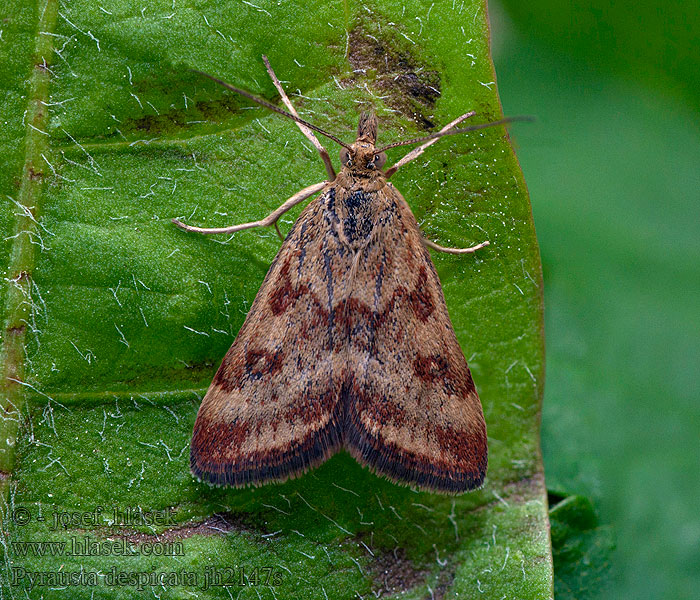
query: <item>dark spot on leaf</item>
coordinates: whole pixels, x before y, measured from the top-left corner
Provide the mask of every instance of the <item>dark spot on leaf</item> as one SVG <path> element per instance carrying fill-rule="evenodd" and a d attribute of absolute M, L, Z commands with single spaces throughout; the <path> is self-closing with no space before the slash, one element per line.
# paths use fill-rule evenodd
<path fill-rule="evenodd" d="M 222 536 L 228 534 L 259 529 L 252 522 L 249 514 L 236 514 L 228 512 L 214 514 L 203 521 L 186 523 L 165 529 L 158 533 L 149 533 L 111 527 L 106 529 L 98 528 L 90 531 L 100 537 L 111 538 L 117 535 L 131 543 L 138 545 L 149 542 L 170 542 L 189 538 L 193 536 Z"/>
<path fill-rule="evenodd" d="M 28 169 L 28 175 L 30 180 L 35 181 L 39 181 L 44 177 L 44 173 L 40 171 L 36 171 L 31 165 Z"/>
<path fill-rule="evenodd" d="M 434 125 L 430 113 L 441 93 L 441 80 L 438 70 L 428 68 L 409 41 L 392 33 L 393 27 L 382 27 L 381 30 L 365 22 L 361 23 L 350 32 L 349 43 L 349 60 L 358 79 L 369 78 L 374 86 L 379 89 L 387 104 L 413 119 L 422 129 L 431 129 Z"/>
<path fill-rule="evenodd" d="M 406 593 L 416 587 L 423 585 L 431 571 L 425 567 L 416 566 L 407 556 L 403 548 L 397 547 L 396 549 L 378 554 L 370 566 L 374 581 L 373 597 L 379 597 L 394 596 Z"/>

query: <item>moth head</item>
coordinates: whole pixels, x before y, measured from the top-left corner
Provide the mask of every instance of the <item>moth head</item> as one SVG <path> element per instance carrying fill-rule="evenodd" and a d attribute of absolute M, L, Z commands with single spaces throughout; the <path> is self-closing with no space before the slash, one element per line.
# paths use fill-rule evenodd
<path fill-rule="evenodd" d="M 340 156 L 341 164 L 345 167 L 350 169 L 371 170 L 381 170 L 385 163 L 387 158 L 384 152 L 377 153 L 373 145 L 356 143 L 351 150 L 344 147 L 340 149 Z"/>
<path fill-rule="evenodd" d="M 346 147 L 342 147 L 340 151 L 340 160 L 343 167 L 352 168 L 354 165 L 354 153 Z"/>
<path fill-rule="evenodd" d="M 343 147 L 340 152 L 340 159 L 343 167 L 353 170 L 357 173 L 364 172 L 380 171 L 386 161 L 386 155 L 382 152 L 377 152 L 375 146 L 377 138 L 378 124 L 376 115 L 372 112 L 363 112 L 360 116 L 358 125 L 357 138 L 354 144 L 350 147 Z"/>

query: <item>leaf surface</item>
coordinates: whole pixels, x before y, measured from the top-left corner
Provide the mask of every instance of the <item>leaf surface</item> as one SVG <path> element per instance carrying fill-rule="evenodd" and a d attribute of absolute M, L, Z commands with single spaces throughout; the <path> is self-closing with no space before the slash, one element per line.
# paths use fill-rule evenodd
<path fill-rule="evenodd" d="M 18 2 L 5 27 L 2 45 L 5 129 L 1 172 L 4 282 L 2 420 L 0 472 L 5 504 L 3 588 L 18 596 L 132 598 L 135 590 L 167 597 L 356 598 L 365 596 L 519 598 L 551 598 L 552 570 L 546 500 L 539 444 L 539 420 L 543 378 L 541 267 L 526 188 L 507 136 L 501 128 L 441 140 L 393 178 L 429 237 L 442 245 L 467 246 L 489 239 L 492 245 L 474 256 L 434 256 L 454 326 L 481 396 L 489 433 L 489 469 L 485 488 L 457 498 L 421 493 L 378 479 L 342 453 L 298 480 L 249 490 L 212 489 L 191 479 L 188 467 L 189 442 L 199 401 L 240 326 L 280 243 L 272 230 L 245 231 L 228 238 L 207 238 L 178 231 L 169 220 L 176 216 L 205 227 L 259 219 L 303 187 L 324 179 L 323 164 L 295 126 L 187 70 L 198 68 L 278 103 L 259 56 L 266 53 L 302 117 L 351 142 L 360 110 L 372 106 L 379 114 L 381 143 L 423 135 L 472 109 L 481 123 L 501 117 L 489 47 L 485 6 L 480 3 L 381 2 L 376 5 L 311 3 L 237 2 L 70 3 L 42 0 L 34 8 Z M 26 541 L 56 541 L 55 551 L 28 549 Z M 286 232 L 301 208 L 281 220 Z M 388 162 L 401 158 L 403 149 L 394 149 Z M 49 574 L 31 583 L 28 572 Z M 125 556 L 111 544 L 123 540 Z M 205 577 L 218 584 L 204 591 Z"/>

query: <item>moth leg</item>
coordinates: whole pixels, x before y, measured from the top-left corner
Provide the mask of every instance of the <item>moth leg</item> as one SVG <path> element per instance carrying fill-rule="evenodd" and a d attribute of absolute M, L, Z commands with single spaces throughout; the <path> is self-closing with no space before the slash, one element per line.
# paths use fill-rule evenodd
<path fill-rule="evenodd" d="M 426 246 L 435 250 L 451 254 L 464 254 L 473 253 L 480 249 L 490 245 L 490 241 L 485 241 L 481 243 L 471 247 L 467 248 L 458 248 L 444 247 L 437 244 L 425 238 L 424 237 L 423 241 Z"/>
<path fill-rule="evenodd" d="M 187 231 L 205 234 L 234 233 L 246 229 L 275 225 L 280 236 L 279 230 L 277 227 L 277 221 L 282 215 L 293 207 L 321 190 L 327 186 L 329 182 L 325 181 L 307 187 L 301 190 L 291 197 L 274 211 L 264 218 L 258 221 L 245 223 L 228 227 L 220 228 L 202 228 L 188 225 L 175 218 L 171 219 L 173 223 L 180 228 Z"/>
<path fill-rule="evenodd" d="M 426 142 L 420 146 L 414 149 L 385 171 L 385 177 L 388 179 L 401 167 L 416 159 L 431 145 L 436 142 L 439 138 L 435 138 Z M 448 124 L 440 130 L 440 133 L 445 132 L 455 127 L 468 118 L 477 114 L 473 111 L 471 111 L 462 115 Z"/>
<path fill-rule="evenodd" d="M 318 151 L 323 161 L 330 181 L 334 180 L 336 176 L 330 157 L 327 151 L 321 144 L 309 128 L 298 122 L 295 122 L 302 132 Z M 267 57 L 263 54 L 262 58 L 266 66 L 268 72 L 286 107 L 294 116 L 299 117 L 298 113 L 289 99 L 280 83 L 269 62 Z"/>

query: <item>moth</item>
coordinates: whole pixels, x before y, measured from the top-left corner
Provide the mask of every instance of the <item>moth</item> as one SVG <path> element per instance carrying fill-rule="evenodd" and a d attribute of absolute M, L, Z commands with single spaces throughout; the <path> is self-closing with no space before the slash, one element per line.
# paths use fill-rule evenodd
<path fill-rule="evenodd" d="M 289 112 L 205 73 L 201 74 L 275 112 L 293 120 L 321 154 L 329 179 L 301 190 L 263 220 L 221 228 L 198 228 L 172 219 L 182 229 L 206 234 L 231 233 L 258 226 L 276 226 L 281 215 L 307 198 L 319 194 L 302 212 L 281 245 L 239 332 L 210 385 L 197 414 L 191 443 L 190 470 L 201 482 L 238 487 L 282 481 L 303 474 L 343 448 L 372 471 L 397 483 L 442 493 L 459 493 L 482 486 L 487 468 L 487 434 L 482 408 L 472 376 L 451 325 L 441 285 L 427 248 L 458 254 L 472 253 L 490 244 L 486 241 L 465 249 L 445 248 L 425 239 L 405 199 L 388 180 L 398 169 L 413 160 L 440 137 L 504 123 L 510 119 L 459 129 L 454 127 L 475 113 L 469 111 L 435 134 L 377 147 L 378 122 L 373 113 L 361 114 L 355 143 L 348 144 L 299 117 L 265 57 L 266 68 Z M 342 167 L 337 175 L 327 152 L 312 133 L 312 129 L 339 144 Z M 384 170 L 387 149 L 408 144 L 422 144 L 392 166 Z"/>

